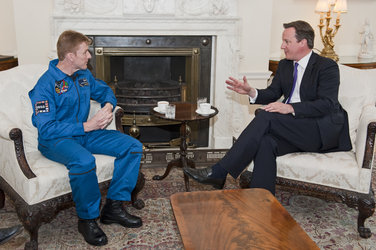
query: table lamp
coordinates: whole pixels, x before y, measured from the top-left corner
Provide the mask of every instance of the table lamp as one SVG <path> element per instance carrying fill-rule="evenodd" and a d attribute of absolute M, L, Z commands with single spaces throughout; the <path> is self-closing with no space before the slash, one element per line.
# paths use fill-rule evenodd
<path fill-rule="evenodd" d="M 318 0 L 316 5 L 315 12 L 320 13 L 320 21 L 319 25 L 320 30 L 320 34 L 324 47 L 321 53 L 322 56 L 330 58 L 336 61 L 340 60 L 338 56 L 334 50 L 334 43 L 333 38 L 337 33 L 340 27 L 340 17 L 341 13 L 347 12 L 347 0 Z M 330 23 L 332 18 L 332 13 L 337 13 L 336 19 L 336 23 L 334 24 L 334 28 L 330 27 Z M 327 20 L 324 25 L 324 19 Z M 325 26 L 325 31 L 323 30 Z M 326 13 L 326 16 L 323 15 Z"/>

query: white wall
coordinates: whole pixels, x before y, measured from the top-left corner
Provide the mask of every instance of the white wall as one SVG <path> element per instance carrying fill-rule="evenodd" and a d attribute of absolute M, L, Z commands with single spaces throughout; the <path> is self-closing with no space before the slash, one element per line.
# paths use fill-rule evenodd
<path fill-rule="evenodd" d="M 3 55 L 10 55 L 15 56 L 17 55 L 17 51 L 16 38 L 14 20 L 13 1 L 11 0 L 1 0 L 0 5 L 0 54 Z"/>
<path fill-rule="evenodd" d="M 48 57 L 51 49 L 51 27 L 50 27 L 52 11 L 53 1 L 49 0 L 13 0 L 14 9 L 15 29 L 17 44 L 19 64 L 43 63 L 42 64 L 48 63 L 49 59 Z"/>

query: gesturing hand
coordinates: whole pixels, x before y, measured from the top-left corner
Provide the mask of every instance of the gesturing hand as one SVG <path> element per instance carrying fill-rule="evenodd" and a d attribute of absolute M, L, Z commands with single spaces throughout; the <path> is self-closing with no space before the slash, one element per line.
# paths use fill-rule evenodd
<path fill-rule="evenodd" d="M 110 103 L 106 103 L 106 105 L 94 115 L 91 119 L 86 122 L 83 123 L 85 133 L 86 132 L 92 131 L 94 130 L 103 129 L 112 121 L 113 117 L 112 110 L 112 106 Z"/>
<path fill-rule="evenodd" d="M 227 88 L 236 92 L 240 94 L 248 95 L 254 98 L 256 94 L 256 90 L 249 85 L 245 76 L 243 76 L 243 81 L 231 77 L 230 76 L 228 80 L 226 80 Z"/>

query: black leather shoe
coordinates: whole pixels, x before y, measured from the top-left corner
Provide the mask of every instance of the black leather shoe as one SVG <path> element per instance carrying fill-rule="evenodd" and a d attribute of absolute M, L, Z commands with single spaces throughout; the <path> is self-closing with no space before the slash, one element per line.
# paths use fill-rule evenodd
<path fill-rule="evenodd" d="M 193 179 L 200 183 L 205 184 L 212 185 L 214 188 L 219 189 L 223 189 L 226 179 L 215 178 L 211 177 L 212 173 L 212 167 L 208 167 L 206 168 L 197 169 L 193 168 L 183 168 L 184 173 L 186 174 Z"/>
<path fill-rule="evenodd" d="M 100 222 L 104 224 L 109 224 L 116 223 L 129 228 L 135 228 L 140 227 L 142 226 L 142 222 L 141 218 L 130 214 L 124 209 L 122 205 L 122 201 L 107 199 L 105 204 L 101 212 Z"/>
<path fill-rule="evenodd" d="M 16 225 L 18 226 L 15 226 L 7 228 L 1 228 L 0 231 L 0 245 L 5 243 L 17 235 L 22 231 L 22 226 L 20 225 Z"/>
<path fill-rule="evenodd" d="M 79 219 L 78 222 L 78 230 L 83 236 L 86 242 L 92 245 L 97 246 L 101 246 L 106 245 L 108 241 L 107 237 L 100 227 L 98 225 L 95 219 L 87 219 L 89 220 L 83 219 Z"/>

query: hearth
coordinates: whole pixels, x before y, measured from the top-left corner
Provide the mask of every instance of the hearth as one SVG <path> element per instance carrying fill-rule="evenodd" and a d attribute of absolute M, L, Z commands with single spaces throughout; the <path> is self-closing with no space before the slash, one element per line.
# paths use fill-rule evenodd
<path fill-rule="evenodd" d="M 109 84 L 115 93 L 119 105 L 127 112 L 123 120 L 123 125 L 126 132 L 135 123 L 140 129 L 139 139 L 147 146 L 173 146 L 179 136 L 179 123 L 158 119 L 150 115 L 150 111 L 160 99 L 172 102 L 196 102 L 197 97 L 206 97 L 210 102 L 210 88 L 212 41 L 212 36 L 89 36 L 93 41 L 90 49 L 93 55 L 91 62 L 95 76 Z M 190 124 L 190 146 L 208 146 L 208 121 Z"/>

